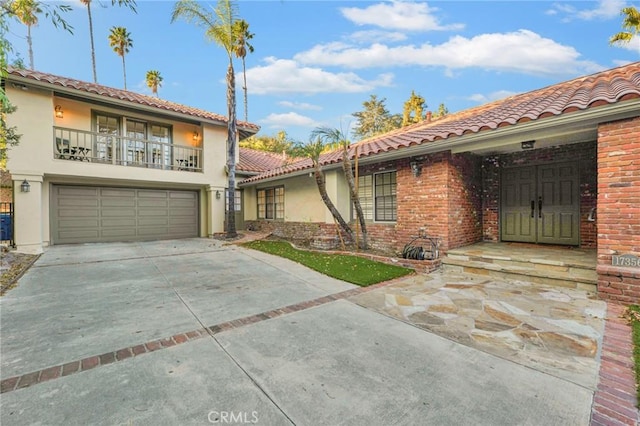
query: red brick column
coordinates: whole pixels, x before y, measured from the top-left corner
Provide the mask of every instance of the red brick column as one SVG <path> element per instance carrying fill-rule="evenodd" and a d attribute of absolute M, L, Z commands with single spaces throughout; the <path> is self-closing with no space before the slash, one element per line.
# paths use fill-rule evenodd
<path fill-rule="evenodd" d="M 603 124 L 598 128 L 598 196 L 597 200 L 598 264 L 597 268 L 598 278 L 598 293 L 601 298 L 624 304 L 640 303 L 640 269 L 620 267 L 611 265 L 612 255 L 634 254 L 640 257 L 640 117 Z"/>

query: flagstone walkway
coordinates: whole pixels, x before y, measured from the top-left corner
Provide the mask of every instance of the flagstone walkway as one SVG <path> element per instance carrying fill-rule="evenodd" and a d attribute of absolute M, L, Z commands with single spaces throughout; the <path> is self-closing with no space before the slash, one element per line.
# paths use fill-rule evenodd
<path fill-rule="evenodd" d="M 415 275 L 375 290 L 355 296 L 350 300 L 365 307 L 412 324 L 452 340 L 570 381 L 595 391 L 598 377 L 598 358 L 604 330 L 606 304 L 587 291 L 515 281 L 500 280 L 484 276 L 447 272 L 438 272 L 427 275 Z"/>

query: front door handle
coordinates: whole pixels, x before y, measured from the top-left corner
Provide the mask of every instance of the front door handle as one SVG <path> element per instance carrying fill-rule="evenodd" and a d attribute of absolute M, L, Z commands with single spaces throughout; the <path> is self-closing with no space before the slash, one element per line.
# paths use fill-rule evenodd
<path fill-rule="evenodd" d="M 532 199 L 530 204 L 531 206 L 531 218 L 534 218 L 535 214 L 535 201 L 533 200 Z"/>
<path fill-rule="evenodd" d="M 538 201 L 538 217 L 541 218 L 542 218 L 542 198 L 543 197 L 539 196 Z"/>

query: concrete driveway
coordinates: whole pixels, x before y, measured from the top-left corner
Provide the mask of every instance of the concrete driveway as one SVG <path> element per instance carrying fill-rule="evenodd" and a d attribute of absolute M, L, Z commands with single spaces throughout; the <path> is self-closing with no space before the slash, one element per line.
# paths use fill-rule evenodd
<path fill-rule="evenodd" d="M 13 290 L 0 300 L 2 402 L 0 419 L 3 425 L 40 424 L 165 424 L 366 425 L 413 424 L 498 425 L 588 425 L 594 390 L 452 341 L 351 302 L 349 298 L 368 291 L 318 274 L 286 260 L 205 238 L 161 242 L 75 245 L 50 247 Z"/>

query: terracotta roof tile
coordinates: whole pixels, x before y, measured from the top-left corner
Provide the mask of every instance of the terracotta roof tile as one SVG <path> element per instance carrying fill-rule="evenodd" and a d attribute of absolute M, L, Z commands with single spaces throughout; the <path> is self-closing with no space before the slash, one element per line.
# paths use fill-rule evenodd
<path fill-rule="evenodd" d="M 239 162 L 236 170 L 253 173 L 259 173 L 280 167 L 287 162 L 287 158 L 280 154 L 244 148 L 239 148 Z"/>
<path fill-rule="evenodd" d="M 193 117 L 214 121 L 218 121 L 222 123 L 227 123 L 227 119 L 224 115 L 217 114 L 203 110 L 154 97 L 101 85 L 31 70 L 19 69 L 8 67 L 8 71 L 9 75 L 21 77 L 83 92 L 90 93 L 110 98 L 187 115 Z M 242 121 L 238 121 L 238 127 L 246 130 L 248 134 L 256 133 L 260 127 L 254 124 Z"/>
<path fill-rule="evenodd" d="M 471 133 L 476 133 L 534 120 L 538 120 L 626 100 L 640 98 L 640 61 L 631 64 L 550 86 L 451 114 L 439 119 L 418 123 L 358 142 L 350 146 L 350 158 L 354 157 L 356 145 L 359 149 L 358 157 L 366 157 L 390 151 Z M 311 160 L 303 160 L 287 166 L 274 169 L 242 181 L 246 183 L 279 176 L 312 167 Z M 321 155 L 321 164 L 326 165 L 340 161 L 340 152 Z"/>

